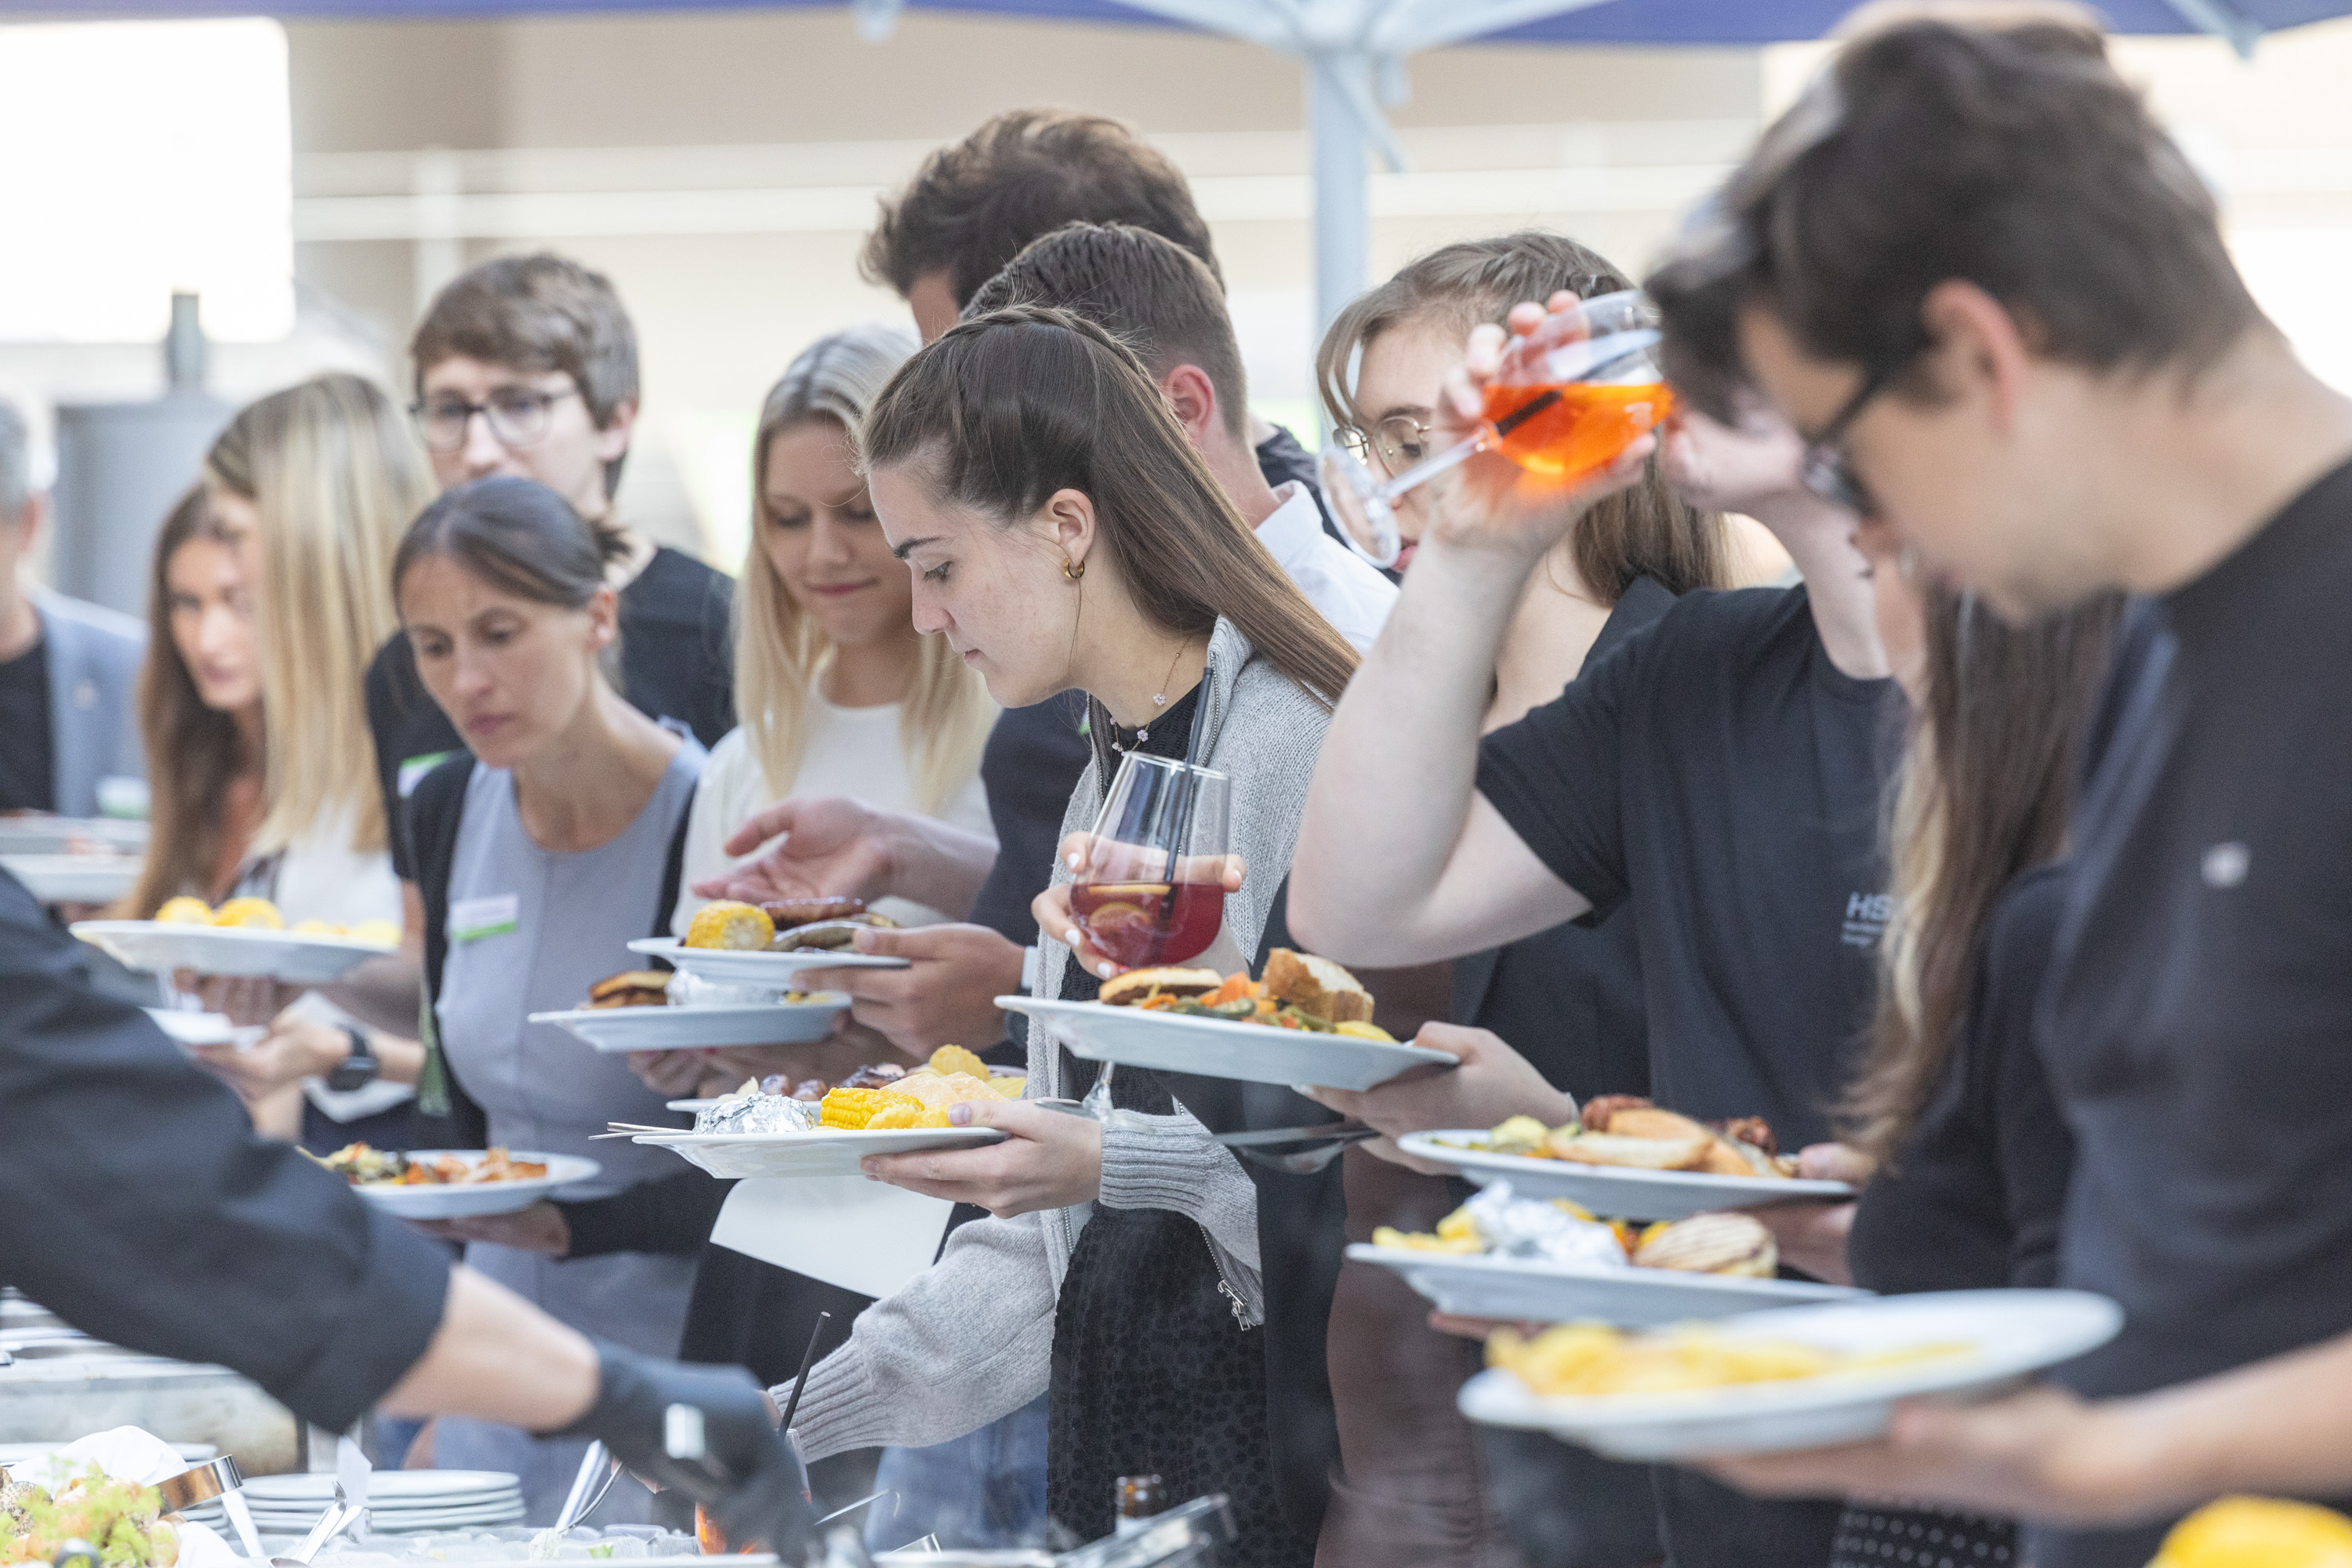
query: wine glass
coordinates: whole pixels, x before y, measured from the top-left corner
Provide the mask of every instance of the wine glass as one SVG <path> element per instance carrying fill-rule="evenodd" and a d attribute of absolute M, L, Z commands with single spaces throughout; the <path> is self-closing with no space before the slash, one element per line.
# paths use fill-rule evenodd
<path fill-rule="evenodd" d="M 1580 334 L 1538 353 L 1507 358 L 1505 374 L 1486 388 L 1482 425 L 1475 434 L 1381 482 L 1361 462 L 1335 443 L 1322 455 L 1325 493 L 1353 548 L 1376 566 L 1391 566 L 1402 549 L 1393 503 L 1399 497 L 1484 451 L 1496 451 L 1529 471 L 1565 484 L 1604 468 L 1670 414 L 1673 401 L 1654 352 L 1660 339 L 1655 307 L 1637 290 L 1589 298 L 1566 313 Z"/>
<path fill-rule="evenodd" d="M 1205 952 L 1222 926 L 1230 797 L 1229 775 L 1181 761 L 1129 752 L 1125 756 L 1095 825 L 1085 864 L 1076 876 L 1071 905 L 1077 923 L 1097 948 L 1124 967 L 1134 968 L 1180 963 Z"/>

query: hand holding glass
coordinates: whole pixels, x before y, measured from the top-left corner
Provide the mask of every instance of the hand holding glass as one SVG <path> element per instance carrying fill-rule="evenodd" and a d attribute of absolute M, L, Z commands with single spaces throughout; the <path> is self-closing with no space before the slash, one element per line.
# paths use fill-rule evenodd
<path fill-rule="evenodd" d="M 1405 493 L 1485 451 L 1497 452 L 1529 472 L 1560 483 L 1570 483 L 1607 467 L 1670 413 L 1673 400 L 1654 355 L 1660 336 L 1655 308 L 1636 290 L 1595 297 L 1547 319 L 1541 331 L 1552 341 L 1541 350 L 1507 355 L 1503 374 L 1485 388 L 1484 420 L 1475 434 L 1380 483 L 1364 465 L 1335 444 L 1323 454 L 1326 495 L 1357 551 L 1378 566 L 1392 565 L 1402 547 L 1392 503 Z"/>
<path fill-rule="evenodd" d="M 1213 942 L 1222 925 L 1227 861 L 1230 780 L 1224 773 L 1171 760 L 1130 752 L 1126 755 L 1098 816 L 1070 895 L 1076 921 L 1096 947 L 1129 968 L 1180 963 L 1202 953 Z"/>

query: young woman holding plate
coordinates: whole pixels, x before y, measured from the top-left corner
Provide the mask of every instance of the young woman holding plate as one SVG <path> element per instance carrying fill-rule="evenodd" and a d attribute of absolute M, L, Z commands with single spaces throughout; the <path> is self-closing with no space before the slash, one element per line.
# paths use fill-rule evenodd
<path fill-rule="evenodd" d="M 908 362 L 883 395 L 860 434 L 876 509 L 894 550 L 913 569 L 915 626 L 942 635 L 1003 706 L 1028 705 L 1072 689 L 1087 693 L 1091 758 L 1065 817 L 1069 832 L 1091 826 L 1124 752 L 1191 760 L 1232 780 L 1223 925 L 1202 963 L 1238 968 L 1265 940 L 1328 708 L 1353 670 L 1353 651 L 1313 610 L 1230 505 L 1137 358 L 1101 330 L 1061 310 L 1021 306 L 964 323 Z M 1234 1499 L 1244 1563 L 1305 1563 L 1313 1540 L 1285 1519 L 1275 1493 L 1265 1399 L 1254 1187 L 1238 1164 L 1151 1075 L 1128 1070 L 1109 1086 L 1114 1109 L 1100 1121 L 1018 1103 L 959 1110 L 1011 1136 L 988 1149 L 874 1159 L 870 1173 L 916 1190 L 982 1205 L 994 1216 L 957 1229 L 939 1265 L 862 1316 L 849 1342 L 814 1369 L 795 1427 L 811 1458 L 868 1443 L 929 1443 L 964 1433 L 1049 1393 L 1048 1510 L 1084 1538 L 1109 1533 L 1116 1477 L 1156 1470 L 1175 1497 L 1224 1491 Z M 1044 937 L 1034 995 L 1089 998 L 1108 957 L 1074 931 L 1066 864 L 1037 903 Z M 1028 1047 L 1031 1097 L 1083 1096 L 1093 1078 L 1038 1027 Z"/>

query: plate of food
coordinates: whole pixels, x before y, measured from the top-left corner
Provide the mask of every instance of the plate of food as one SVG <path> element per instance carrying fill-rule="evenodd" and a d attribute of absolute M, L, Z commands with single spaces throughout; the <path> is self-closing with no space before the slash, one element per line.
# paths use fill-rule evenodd
<path fill-rule="evenodd" d="M 824 1037 L 850 1002 L 839 994 L 786 992 L 780 1000 L 742 1005 L 681 1005 L 671 990 L 669 971 L 628 971 L 596 982 L 578 1009 L 531 1014 L 528 1021 L 561 1026 L 599 1052 L 613 1053 L 805 1043 Z"/>
<path fill-rule="evenodd" d="M 580 1156 L 509 1151 L 499 1147 L 479 1150 L 378 1151 L 364 1143 L 352 1143 L 322 1159 L 310 1156 L 327 1169 L 342 1176 L 361 1195 L 403 1219 L 443 1219 L 516 1213 L 567 1186 L 595 1177 L 601 1169 L 598 1162 Z"/>
<path fill-rule="evenodd" d="M 1548 1321 L 1581 1318 L 1622 1326 L 1653 1326 L 1811 1302 L 1862 1298 L 1870 1293 L 1850 1288 L 1777 1278 L 1778 1254 L 1773 1234 L 1749 1214 L 1709 1213 L 1643 1226 L 1601 1219 L 1569 1200 L 1518 1196 L 1507 1182 L 1485 1187 L 1427 1234 L 1377 1227 L 1371 1243 L 1349 1247 L 1348 1258 L 1391 1268 L 1441 1310 L 1468 1317 Z"/>
<path fill-rule="evenodd" d="M 142 862 L 137 856 L 110 853 L 0 854 L 0 868 L 21 882 L 42 903 L 108 904 L 129 894 L 136 884 Z"/>
<path fill-rule="evenodd" d="M 1641 1096 L 1596 1096 L 1586 1103 L 1578 1121 L 1552 1129 L 1533 1117 L 1513 1117 L 1493 1128 L 1421 1131 L 1400 1138 L 1399 1148 L 1417 1158 L 1449 1167 L 1479 1185 L 1507 1180 L 1521 1195 L 1568 1198 L 1598 1213 L 1643 1221 L 1681 1219 L 1701 1212 L 1790 1201 L 1840 1201 L 1855 1195 L 1849 1184 L 1798 1178 L 1793 1157 L 1780 1152 L 1769 1124 L 1752 1115 L 1710 1125 L 1656 1107 Z"/>
<path fill-rule="evenodd" d="M 751 1083 L 698 1110 L 693 1131 L 636 1131 L 635 1142 L 670 1148 L 708 1173 L 724 1178 L 835 1176 L 857 1173 L 859 1159 L 874 1154 L 972 1147 L 1001 1141 L 1004 1135 L 992 1129 L 952 1126 L 947 1110 L 961 1101 L 1018 1100 L 1024 1079 L 995 1074 L 972 1052 L 953 1045 L 940 1047 L 926 1065 L 908 1070 L 893 1064 L 865 1066 L 838 1085 L 813 1079 L 787 1088 L 780 1076 Z"/>
<path fill-rule="evenodd" d="M 1178 967 L 1131 970 L 1105 983 L 1096 1002 L 1068 1002 L 1018 995 L 998 996 L 998 1006 L 1038 1019 L 1080 1058 L 1121 1065 L 1264 1083 L 1365 1089 L 1420 1065 L 1454 1065 L 1452 1055 L 1398 1042 L 1371 1022 L 1374 999 L 1343 966 L 1316 956 L 1276 948 L 1269 955 L 1263 980 Z"/>
<path fill-rule="evenodd" d="M 857 953 L 851 945 L 859 928 L 895 929 L 897 921 L 865 908 L 864 900 L 844 898 L 781 901 L 760 906 L 731 900 L 714 901 L 696 912 L 685 938 L 637 938 L 627 944 L 631 952 L 666 962 L 706 983 L 790 991 L 794 974 L 808 968 L 907 967 L 905 959 Z"/>
<path fill-rule="evenodd" d="M 73 923 L 71 933 L 107 951 L 129 968 L 162 973 L 185 969 L 206 974 L 269 977 L 295 984 L 331 984 L 367 960 L 397 951 L 403 935 L 398 926 L 385 920 L 345 926 L 313 921 L 289 925 L 273 902 L 258 898 L 232 898 L 215 910 L 198 899 L 184 897 L 167 900 L 152 921 L 90 921 Z"/>
<path fill-rule="evenodd" d="M 1559 1324 L 1528 1339 L 1506 1330 L 1488 1342 L 1488 1368 L 1465 1385 L 1458 1401 L 1464 1415 L 1483 1424 L 1544 1430 L 1622 1460 L 1675 1461 L 1712 1454 L 1783 1450 L 1864 1441 L 1885 1432 L 1895 1402 L 1918 1394 L 1976 1395 L 2096 1348 L 2118 1331 L 2123 1311 L 2108 1299 L 2079 1290 L 1957 1290 L 1756 1311 L 1724 1321 L 1637 1334 L 1593 1323 Z"/>

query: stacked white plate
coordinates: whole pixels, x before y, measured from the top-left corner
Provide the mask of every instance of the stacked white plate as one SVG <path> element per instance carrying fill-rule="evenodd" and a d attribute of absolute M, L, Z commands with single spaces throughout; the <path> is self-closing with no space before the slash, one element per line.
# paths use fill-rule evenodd
<path fill-rule="evenodd" d="M 522 1522 L 525 1509 L 515 1474 L 461 1470 L 377 1471 L 369 1479 L 367 1527 L 372 1533 L 406 1533 L 491 1528 Z M 335 1478 L 331 1472 L 250 1478 L 243 1491 L 259 1530 L 269 1535 L 305 1535 L 333 1500 Z"/>

